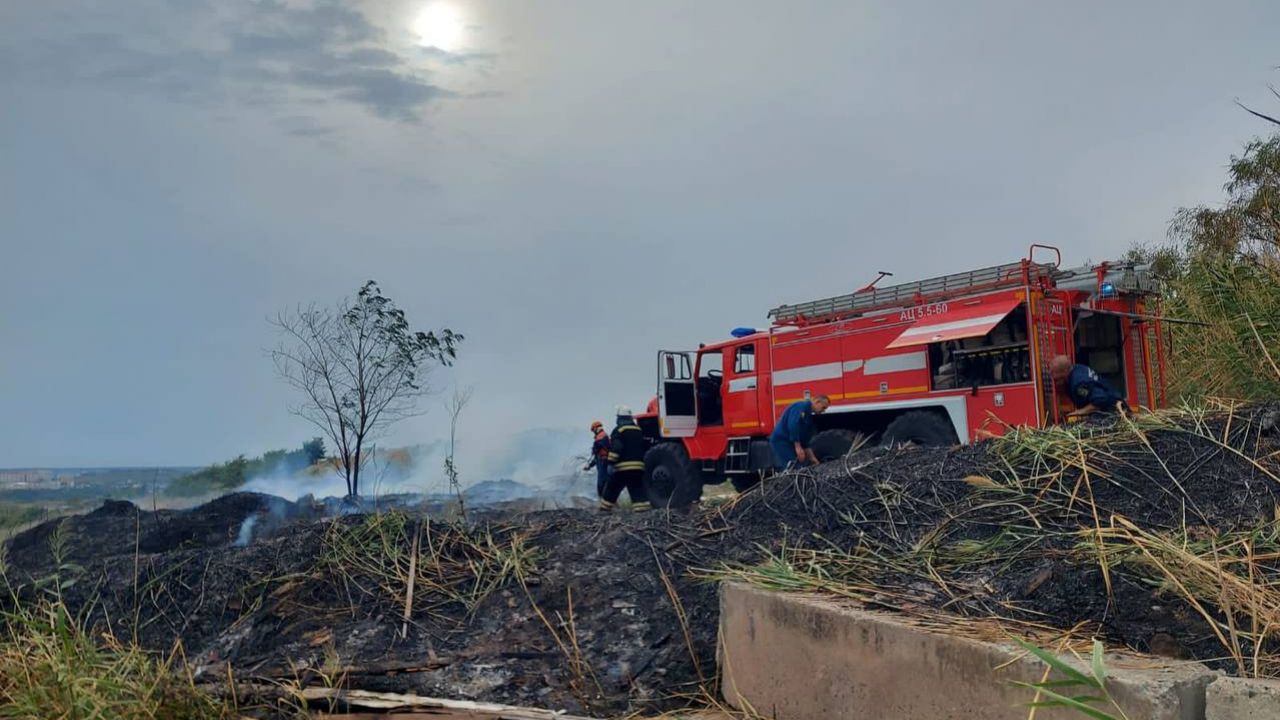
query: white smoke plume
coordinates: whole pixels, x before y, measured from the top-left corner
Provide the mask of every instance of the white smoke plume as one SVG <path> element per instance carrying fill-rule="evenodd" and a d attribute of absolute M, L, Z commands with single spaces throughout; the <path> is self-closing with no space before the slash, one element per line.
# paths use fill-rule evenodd
<path fill-rule="evenodd" d="M 245 547 L 251 542 L 253 529 L 257 523 L 258 515 L 248 515 L 242 522 L 238 532 L 237 537 L 233 544 L 235 547 Z"/>
<path fill-rule="evenodd" d="M 464 496 L 471 493 L 482 503 L 538 497 L 554 500 L 594 496 L 594 479 L 580 470 L 589 452 L 590 436 L 586 433 L 554 428 L 539 428 L 516 434 L 498 446 L 481 449 L 475 438 L 463 438 L 459 445 L 458 458 Z M 375 448 L 361 473 L 361 495 L 371 497 L 406 494 L 444 497 L 451 493 L 443 469 L 448 446 L 441 441 L 411 447 L 383 450 Z M 241 489 L 296 500 L 308 495 L 318 498 L 345 496 L 346 484 L 337 470 L 312 467 L 295 473 L 278 471 L 254 477 Z"/>

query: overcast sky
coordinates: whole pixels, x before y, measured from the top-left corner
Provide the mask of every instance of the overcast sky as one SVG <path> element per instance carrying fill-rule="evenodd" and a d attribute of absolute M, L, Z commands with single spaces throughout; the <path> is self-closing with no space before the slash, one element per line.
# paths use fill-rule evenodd
<path fill-rule="evenodd" d="M 1233 98 L 1265 106 L 1277 75 L 1280 4 L 1273 2 L 773 2 L 737 0 L 450 0 L 320 1 L 142 0 L 95 2 L 2 0 L 0 18 L 0 466 L 198 464 L 299 443 L 313 432 L 286 409 L 294 398 L 264 352 L 276 342 L 266 317 L 295 302 L 334 302 L 373 277 L 422 329 L 447 326 L 467 334 L 455 373 L 434 376 L 440 388 L 457 381 L 477 388 L 463 426 L 471 453 L 488 452 L 512 432 L 531 427 L 582 427 L 623 401 L 641 407 L 654 391 L 654 350 L 723 338 L 733 326 L 761 324 L 773 305 L 851 290 L 885 269 L 906 280 L 1019 259 L 1030 242 L 1058 244 L 1072 263 L 1118 255 L 1134 242 L 1160 240 L 1176 207 L 1219 199 L 1228 156 L 1266 127 L 1234 106 Z M 435 410 L 400 427 L 388 441 L 406 444 L 438 438 L 444 413 Z"/>

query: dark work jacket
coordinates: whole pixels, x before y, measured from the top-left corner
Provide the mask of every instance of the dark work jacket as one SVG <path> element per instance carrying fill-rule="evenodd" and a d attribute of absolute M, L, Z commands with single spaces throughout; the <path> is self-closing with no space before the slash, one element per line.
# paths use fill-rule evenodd
<path fill-rule="evenodd" d="M 1072 402 L 1076 408 L 1082 408 L 1091 404 L 1102 410 L 1114 412 L 1116 403 L 1123 400 L 1123 396 L 1116 391 L 1092 369 L 1084 365 L 1076 364 L 1072 368 L 1067 381 L 1069 395 Z"/>
<path fill-rule="evenodd" d="M 610 447 L 608 455 L 608 459 L 616 471 L 631 471 L 644 469 L 644 456 L 648 448 L 648 444 L 640 427 L 629 420 L 615 428 L 610 438 Z"/>
<path fill-rule="evenodd" d="M 779 420 L 771 436 L 775 439 L 790 443 L 800 443 L 802 447 L 808 448 L 814 430 L 812 401 L 802 400 L 789 406 Z"/>

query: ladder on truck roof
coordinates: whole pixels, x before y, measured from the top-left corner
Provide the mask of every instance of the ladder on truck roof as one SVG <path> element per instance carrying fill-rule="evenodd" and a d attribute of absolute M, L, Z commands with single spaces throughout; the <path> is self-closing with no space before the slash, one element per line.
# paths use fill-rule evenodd
<path fill-rule="evenodd" d="M 768 316 L 778 324 L 800 325 L 855 317 L 872 311 L 917 305 L 932 299 L 940 299 L 1005 287 L 1021 286 L 1038 277 L 1049 277 L 1055 269 L 1055 264 L 1020 261 L 980 269 L 842 295 L 791 305 L 783 305 L 769 311 Z"/>

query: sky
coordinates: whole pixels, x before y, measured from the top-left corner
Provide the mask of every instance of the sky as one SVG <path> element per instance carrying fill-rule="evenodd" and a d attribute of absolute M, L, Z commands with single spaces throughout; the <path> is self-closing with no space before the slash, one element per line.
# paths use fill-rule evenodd
<path fill-rule="evenodd" d="M 1159 242 L 1177 207 L 1218 201 L 1229 156 L 1266 127 L 1233 102 L 1269 107 L 1268 83 L 1278 82 L 1280 5 L 1273 2 L 915 2 L 711 0 L 133 0 L 117 2 L 7 0 L 0 10 L 0 467 L 201 464 L 298 444 L 315 433 L 288 409 L 299 398 L 277 376 L 268 351 L 279 341 L 267 318 L 298 303 L 336 303 L 373 278 L 421 330 L 449 327 L 466 335 L 455 369 L 431 376 L 442 395 L 455 383 L 476 389 L 461 422 L 461 467 L 509 448 L 510 437 L 535 428 L 585 428 L 623 402 L 642 408 L 655 389 L 655 352 L 723 339 L 733 326 L 762 325 L 773 306 L 853 290 L 886 269 L 903 281 L 1018 260 L 1033 242 L 1058 245 L 1071 264 L 1117 256 L 1134 243 Z M 437 441 L 448 427 L 438 396 L 383 440 L 390 445 Z"/>

